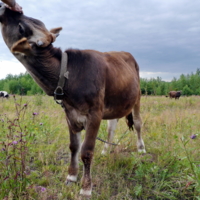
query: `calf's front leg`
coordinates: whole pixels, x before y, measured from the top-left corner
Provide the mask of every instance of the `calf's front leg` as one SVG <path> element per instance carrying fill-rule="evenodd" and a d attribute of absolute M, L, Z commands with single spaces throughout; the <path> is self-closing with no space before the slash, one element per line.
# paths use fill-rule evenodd
<path fill-rule="evenodd" d="M 81 158 L 83 162 L 84 165 L 83 168 L 82 187 L 80 193 L 80 194 L 86 197 L 90 197 L 92 192 L 92 187 L 91 172 L 90 167 L 91 169 L 91 164 L 94 152 L 94 150 L 96 138 L 100 124 L 101 120 L 101 118 L 97 116 L 102 116 L 101 114 L 99 115 L 95 114 L 95 115 L 89 117 L 87 121 L 86 129 L 86 133 L 84 141 L 82 145 L 81 152 Z"/>
<path fill-rule="evenodd" d="M 70 165 L 68 169 L 68 174 L 66 182 L 67 186 L 68 185 L 73 182 L 75 182 L 77 181 L 78 171 L 79 164 L 78 163 L 78 157 L 80 149 L 81 143 L 81 132 L 74 133 L 70 130 L 69 129 L 70 135 L 70 143 L 69 147 L 71 151 L 71 158 Z"/>

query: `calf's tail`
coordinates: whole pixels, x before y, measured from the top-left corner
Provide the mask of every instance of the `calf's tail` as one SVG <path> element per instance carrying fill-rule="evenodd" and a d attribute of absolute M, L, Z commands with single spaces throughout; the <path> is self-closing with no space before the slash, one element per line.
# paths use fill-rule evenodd
<path fill-rule="evenodd" d="M 134 121 L 133 120 L 133 116 L 131 112 L 130 114 L 126 116 L 126 122 L 129 128 L 129 130 L 133 130 Z"/>

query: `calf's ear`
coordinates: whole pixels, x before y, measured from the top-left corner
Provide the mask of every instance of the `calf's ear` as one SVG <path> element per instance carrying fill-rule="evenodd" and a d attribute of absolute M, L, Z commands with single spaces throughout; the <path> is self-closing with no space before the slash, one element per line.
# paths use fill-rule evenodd
<path fill-rule="evenodd" d="M 28 43 L 27 38 L 23 37 L 25 38 L 20 39 L 19 41 L 15 42 L 11 48 L 11 52 L 14 53 L 22 53 L 26 54 L 30 52 L 31 48 L 30 44 Z"/>
<path fill-rule="evenodd" d="M 54 28 L 49 31 L 54 34 L 59 34 L 62 29 L 62 27 L 56 27 L 58 28 Z"/>
<path fill-rule="evenodd" d="M 50 30 L 51 35 L 52 33 L 53 43 L 55 41 L 56 37 L 58 37 L 60 32 L 62 29 L 62 27 L 56 27 L 58 28 L 54 28 Z"/>

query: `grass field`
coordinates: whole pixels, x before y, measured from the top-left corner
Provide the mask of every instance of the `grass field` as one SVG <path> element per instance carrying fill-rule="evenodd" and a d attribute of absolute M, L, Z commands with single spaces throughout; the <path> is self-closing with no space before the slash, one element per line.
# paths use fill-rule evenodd
<path fill-rule="evenodd" d="M 188 97 L 181 97 L 179 100 L 169 99 L 165 97 L 150 97 L 148 96 L 141 99 L 141 114 L 143 121 L 143 138 L 146 146 L 147 154 L 138 154 L 136 150 L 136 135 L 131 131 L 126 131 L 127 127 L 124 119 L 120 119 L 117 128 L 114 142 L 120 144 L 117 146 L 113 146 L 110 154 L 102 157 L 101 153 L 104 144 L 97 140 L 92 167 L 93 189 L 92 200 L 139 200 L 152 199 L 168 200 L 178 199 L 182 200 L 191 199 L 200 200 L 200 97 L 196 96 Z M 79 163 L 80 167 L 78 182 L 69 187 L 64 184 L 66 179 L 70 156 L 68 130 L 65 119 L 65 115 L 61 107 L 52 100 L 54 99 L 46 96 L 39 96 L 23 97 L 18 96 L 0 100 L 0 199 L 6 200 L 17 199 L 56 200 L 65 199 L 74 200 L 79 199 L 80 181 L 82 174 L 82 162 Z M 106 126 L 106 121 L 102 121 L 98 136 L 103 139 L 107 139 Z"/>

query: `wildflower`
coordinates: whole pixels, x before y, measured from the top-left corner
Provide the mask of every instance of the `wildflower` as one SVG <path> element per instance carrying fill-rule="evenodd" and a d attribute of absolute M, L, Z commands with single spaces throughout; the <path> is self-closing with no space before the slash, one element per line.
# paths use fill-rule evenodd
<path fill-rule="evenodd" d="M 41 186 L 35 186 L 36 191 L 39 192 L 45 192 L 46 190 L 46 188 Z"/>
<path fill-rule="evenodd" d="M 191 139 L 195 139 L 197 136 L 198 135 L 194 134 L 190 136 Z"/>
<path fill-rule="evenodd" d="M 33 115 L 38 115 L 38 113 L 37 112 L 33 112 Z"/>
<path fill-rule="evenodd" d="M 43 126 L 41 125 L 43 125 L 42 121 L 39 125 Z"/>
<path fill-rule="evenodd" d="M 2 151 L 5 151 L 5 148 L 2 148 Z"/>
<path fill-rule="evenodd" d="M 24 107 L 27 107 L 27 103 L 26 104 L 25 102 Z"/>
<path fill-rule="evenodd" d="M 12 144 L 16 145 L 18 142 L 17 141 L 13 141 Z"/>
<path fill-rule="evenodd" d="M 45 187 L 41 187 L 41 192 L 45 192 L 46 190 L 46 188 Z"/>

